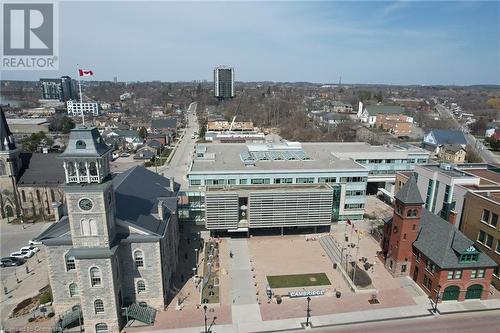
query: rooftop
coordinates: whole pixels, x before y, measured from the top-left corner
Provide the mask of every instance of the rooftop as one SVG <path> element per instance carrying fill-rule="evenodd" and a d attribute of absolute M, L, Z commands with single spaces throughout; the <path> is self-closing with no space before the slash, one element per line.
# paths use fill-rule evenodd
<path fill-rule="evenodd" d="M 466 173 L 468 173 L 486 180 L 492 185 L 500 185 L 500 173 L 486 169 L 468 169 L 467 168 Z M 484 184 L 487 185 L 489 184 Z"/>
<path fill-rule="evenodd" d="M 283 192 L 298 191 L 325 190 L 331 191 L 332 187 L 328 184 L 287 184 L 286 189 L 280 184 L 275 185 L 258 185 L 258 192 L 265 191 Z M 257 190 L 256 186 L 246 185 L 235 185 L 231 186 L 215 186 L 207 187 L 206 191 L 209 192 L 227 191 L 250 192 Z"/>
<path fill-rule="evenodd" d="M 351 158 L 354 159 L 381 159 L 385 158 L 400 159 L 405 159 L 409 157 L 409 155 L 422 155 L 429 156 L 429 152 L 421 148 L 409 144 L 391 145 L 373 145 L 363 142 L 351 142 L 347 143 L 320 143 L 320 144 L 329 146 L 333 156 L 343 159 Z M 307 146 L 307 143 L 302 144 Z"/>
<path fill-rule="evenodd" d="M 375 105 L 367 105 L 365 108 L 370 115 L 383 114 L 404 114 L 405 112 L 404 108 L 400 106 L 395 106 Z"/>
<path fill-rule="evenodd" d="M 337 159 L 332 156 L 332 144 L 326 143 L 303 143 L 305 144 L 293 143 L 272 145 L 268 144 L 255 144 L 249 145 L 241 143 L 219 143 L 198 145 L 198 152 L 200 147 L 204 147 L 205 151 L 202 157 L 194 158 L 190 171 L 196 173 L 231 171 L 260 172 L 280 170 L 284 171 L 309 170 L 313 171 L 326 170 L 367 171 L 364 167 L 349 159 Z M 256 159 L 246 165 L 243 158 L 267 157 L 264 156 L 278 156 L 282 159 Z M 250 164 L 254 166 L 246 166 Z"/>
<path fill-rule="evenodd" d="M 43 124 L 48 122 L 49 121 L 45 118 L 9 118 L 8 120 L 7 118 L 7 123 L 11 125 L 38 125 Z"/>
<path fill-rule="evenodd" d="M 65 183 L 65 176 L 63 166 L 61 161 L 57 159 L 58 154 L 54 153 L 45 154 L 39 153 L 20 153 L 22 164 L 17 184 L 21 187 L 26 186 L 57 186 Z"/>

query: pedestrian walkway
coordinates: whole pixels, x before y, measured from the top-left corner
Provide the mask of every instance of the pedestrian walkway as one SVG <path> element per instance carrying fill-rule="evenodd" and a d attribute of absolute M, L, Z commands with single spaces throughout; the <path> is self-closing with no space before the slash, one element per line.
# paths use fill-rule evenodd
<path fill-rule="evenodd" d="M 377 309 L 319 316 L 312 316 L 310 321 L 313 327 L 328 327 L 375 322 L 379 322 L 388 320 L 407 319 L 435 316 L 430 306 L 418 305 L 407 306 Z M 212 329 L 219 333 L 233 332 L 243 333 L 280 331 L 304 329 L 305 318 L 293 318 L 280 320 L 258 321 L 254 322 L 246 321 L 231 325 L 217 325 Z M 500 311 L 500 299 L 493 299 L 484 301 L 475 300 L 460 302 L 453 301 L 441 303 L 438 308 L 440 314 L 443 315 L 460 312 L 487 311 Z M 198 333 L 203 330 L 203 327 L 193 327 L 180 329 L 149 331 L 152 333 Z"/>
<path fill-rule="evenodd" d="M 332 262 L 332 263 L 336 263 L 340 264 L 342 262 L 341 258 L 342 254 L 341 251 L 337 245 L 334 237 L 330 235 L 329 235 L 319 238 L 319 241 L 321 245 L 329 257 Z"/>
<path fill-rule="evenodd" d="M 248 250 L 247 239 L 229 239 L 229 248 L 233 255 L 230 260 L 229 271 L 232 307 L 232 323 L 261 322 L 262 320 L 259 306 L 257 302 L 256 291 L 252 278 L 252 274 Z"/>

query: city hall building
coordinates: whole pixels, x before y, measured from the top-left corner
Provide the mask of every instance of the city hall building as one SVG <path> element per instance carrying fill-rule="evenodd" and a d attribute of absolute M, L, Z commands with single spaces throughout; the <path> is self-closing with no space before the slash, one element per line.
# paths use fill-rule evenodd
<path fill-rule="evenodd" d="M 97 129 L 84 127 L 72 130 L 66 150 L 60 156 L 60 169 L 64 168 L 65 182 L 64 191 L 68 215 L 62 217 L 36 238 L 46 246 L 49 278 L 54 300 L 53 304 L 56 314 L 62 318 L 58 323 L 60 330 L 76 324 L 83 318 L 85 332 L 107 333 L 120 331 L 125 324 L 126 318 L 138 320 L 147 324 L 152 324 L 157 310 L 164 307 L 172 287 L 172 275 L 176 268 L 178 252 L 177 194 L 173 181 L 139 166 L 117 175 L 110 173 L 111 148 L 105 144 Z"/>
<path fill-rule="evenodd" d="M 397 170 L 412 170 L 417 163 L 426 162 L 429 155 L 427 151 L 411 146 L 373 146 L 363 143 L 309 143 L 285 142 L 269 144 L 219 143 L 197 145 L 188 173 L 189 188 L 180 195 L 180 218 L 202 225 L 208 230 L 245 231 L 261 228 L 293 228 L 325 226 L 329 228 L 332 223 L 362 220 L 364 212 L 367 187 L 368 183 L 394 183 Z"/>

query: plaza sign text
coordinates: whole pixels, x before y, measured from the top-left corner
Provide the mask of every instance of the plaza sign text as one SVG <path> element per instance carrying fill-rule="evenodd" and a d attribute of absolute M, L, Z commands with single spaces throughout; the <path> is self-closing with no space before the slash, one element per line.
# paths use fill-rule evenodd
<path fill-rule="evenodd" d="M 325 291 L 323 290 L 308 290 L 306 291 L 292 291 L 288 292 L 289 297 L 292 298 L 300 297 L 317 296 L 321 296 L 325 294 Z"/>

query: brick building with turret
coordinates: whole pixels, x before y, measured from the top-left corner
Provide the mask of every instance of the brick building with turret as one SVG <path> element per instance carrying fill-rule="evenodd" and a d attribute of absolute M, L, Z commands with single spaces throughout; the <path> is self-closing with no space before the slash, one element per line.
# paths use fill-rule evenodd
<path fill-rule="evenodd" d="M 423 208 L 424 202 L 421 197 L 414 174 L 413 174 L 395 197 L 394 210 L 393 216 L 385 221 L 382 246 L 386 267 L 394 277 L 408 275 L 433 299 L 446 300 L 483 299 L 488 298 L 493 271 L 498 266 L 495 262 L 474 245 L 474 241 L 469 239 L 453 226 L 456 214 L 450 214 L 450 221 L 445 220 Z"/>

